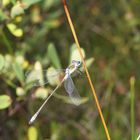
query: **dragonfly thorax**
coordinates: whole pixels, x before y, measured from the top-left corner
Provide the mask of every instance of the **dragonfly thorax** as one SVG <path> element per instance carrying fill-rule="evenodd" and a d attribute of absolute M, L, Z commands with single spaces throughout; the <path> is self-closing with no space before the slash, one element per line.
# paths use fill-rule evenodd
<path fill-rule="evenodd" d="M 65 74 L 65 79 L 66 79 L 78 68 L 76 66 L 73 65 L 69 66 L 67 69 L 66 67 Z"/>
<path fill-rule="evenodd" d="M 75 60 L 73 60 L 72 63 L 76 68 L 77 66 L 77 68 L 81 66 L 81 61 Z"/>
<path fill-rule="evenodd" d="M 73 60 L 71 65 L 69 65 L 69 67 L 67 69 L 67 73 L 71 73 L 70 74 L 72 73 L 81 66 L 81 61 L 79 61 Z"/>

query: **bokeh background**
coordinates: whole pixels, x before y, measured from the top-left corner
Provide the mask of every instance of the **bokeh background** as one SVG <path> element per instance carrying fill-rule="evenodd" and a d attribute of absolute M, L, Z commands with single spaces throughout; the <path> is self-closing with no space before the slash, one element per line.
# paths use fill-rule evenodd
<path fill-rule="evenodd" d="M 36 121 L 31 126 L 27 122 L 40 106 L 51 91 L 55 88 L 56 84 L 53 80 L 50 84 L 40 87 L 32 87 L 27 84 L 27 78 L 24 74 L 37 68 L 48 70 L 66 68 L 74 58 L 79 58 L 69 26 L 66 18 L 61 0 L 1 0 L 0 3 L 0 88 L 0 139 L 3 140 L 103 140 L 107 139 L 105 133 L 90 87 L 84 72 L 83 75 L 73 78 L 76 86 L 82 98 L 81 105 L 77 107 L 71 104 L 63 86 L 56 93 L 49 101 L 45 108 L 41 112 Z M 97 94 L 112 140 L 123 140 L 136 139 L 140 132 L 140 114 L 139 110 L 140 102 L 140 97 L 139 93 L 140 87 L 140 12 L 140 0 L 109 0 L 105 1 L 101 0 L 67 0 L 69 8 L 79 39 L 87 64 L 93 82 L 96 90 Z"/>

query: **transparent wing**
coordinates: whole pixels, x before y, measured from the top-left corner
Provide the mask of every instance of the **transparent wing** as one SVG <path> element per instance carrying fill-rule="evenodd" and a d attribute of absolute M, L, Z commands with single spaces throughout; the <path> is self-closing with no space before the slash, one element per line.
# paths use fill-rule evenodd
<path fill-rule="evenodd" d="M 30 84 L 33 86 L 42 86 L 48 83 L 52 83 L 50 84 L 55 85 L 60 81 L 61 76 L 64 74 L 64 69 L 53 69 L 43 70 L 39 69 L 41 70 L 35 70 L 27 71 L 25 74 L 26 79 L 26 83 L 27 85 Z"/>
<path fill-rule="evenodd" d="M 64 85 L 65 89 L 69 95 L 72 101 L 75 105 L 80 105 L 81 99 L 81 98 L 75 86 L 71 77 L 69 75 L 68 78 L 65 80 Z"/>
<path fill-rule="evenodd" d="M 70 75 L 72 78 L 75 77 L 79 77 L 80 75 L 80 77 L 84 75 L 85 74 L 81 71 L 77 69 L 78 70 L 76 70 Z"/>

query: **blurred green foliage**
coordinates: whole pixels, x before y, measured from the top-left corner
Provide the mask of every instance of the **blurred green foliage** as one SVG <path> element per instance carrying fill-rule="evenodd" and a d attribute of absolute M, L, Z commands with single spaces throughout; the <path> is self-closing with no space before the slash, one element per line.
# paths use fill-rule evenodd
<path fill-rule="evenodd" d="M 26 72 L 33 71 L 37 68 L 42 70 L 46 69 L 47 71 L 65 68 L 70 64 L 73 59 L 79 59 L 79 55 L 76 49 L 73 38 L 68 25 L 64 12 L 62 4 L 60 0 L 23 0 L 19 1 L 13 0 L 0 0 L 0 79 L 1 83 L 0 88 L 0 139 L 5 140 L 17 139 L 39 140 L 49 139 L 52 140 L 106 140 L 105 132 L 101 121 L 85 75 L 81 78 L 74 78 L 76 86 L 82 98 L 82 104 L 78 107 L 73 106 L 70 101 L 63 88 L 60 88 L 41 113 L 35 123 L 30 127 L 27 122 L 40 106 L 44 100 L 57 84 L 57 80 L 52 80 L 51 84 L 46 86 L 33 88 L 32 85 L 28 84 L 28 79 L 25 75 Z M 90 73 L 96 90 L 111 137 L 114 140 L 129 140 L 133 130 L 137 137 L 140 129 L 139 123 L 140 121 L 139 105 L 140 75 L 140 13 L 140 1 L 136 0 L 125 0 L 113 1 L 109 0 L 105 1 L 101 0 L 67 0 L 74 23 Z M 134 88 L 136 93 L 135 98 L 135 102 L 131 100 L 129 80 L 132 75 L 136 78 Z M 132 107 L 135 103 L 135 116 L 131 111 L 131 115 L 136 117 L 130 120 L 130 103 Z M 136 126 L 131 131 L 131 124 L 135 124 L 136 121 Z M 44 76 L 40 72 L 40 77 L 44 80 Z"/>

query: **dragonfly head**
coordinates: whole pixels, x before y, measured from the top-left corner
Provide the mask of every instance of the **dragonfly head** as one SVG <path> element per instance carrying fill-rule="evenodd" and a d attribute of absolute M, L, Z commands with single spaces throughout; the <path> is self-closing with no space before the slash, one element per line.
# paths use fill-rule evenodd
<path fill-rule="evenodd" d="M 78 69 L 82 64 L 82 62 L 77 60 L 73 60 L 72 62 Z"/>

